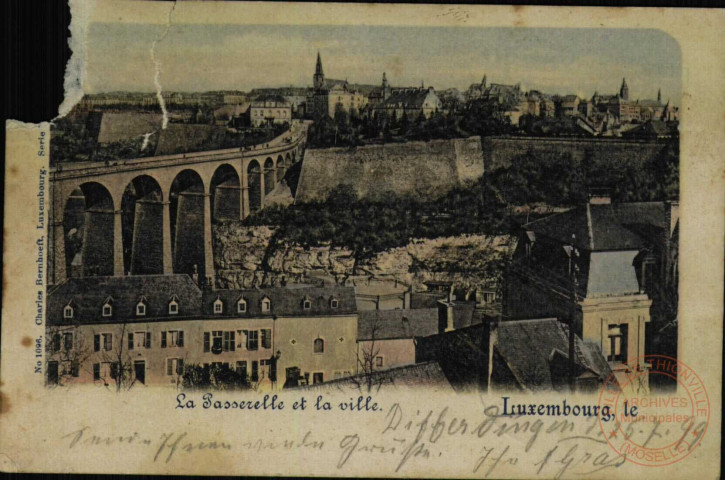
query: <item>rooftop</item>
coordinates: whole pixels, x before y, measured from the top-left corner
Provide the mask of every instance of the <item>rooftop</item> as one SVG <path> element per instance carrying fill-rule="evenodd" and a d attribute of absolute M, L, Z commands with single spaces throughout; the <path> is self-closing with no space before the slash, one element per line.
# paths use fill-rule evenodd
<path fill-rule="evenodd" d="M 367 310 L 358 312 L 358 340 L 370 340 L 409 339 L 436 334 L 438 330 L 438 308 L 426 308 L 424 309 Z"/>
<path fill-rule="evenodd" d="M 588 203 L 562 213 L 556 214 L 524 225 L 525 229 L 539 235 L 543 235 L 568 245 L 572 242 L 572 234 L 576 235 L 573 242 L 577 249 L 591 251 L 626 250 L 637 250 L 647 245 L 664 226 L 664 218 L 665 210 L 663 202 L 634 202 L 627 203 L 593 204 Z"/>
<path fill-rule="evenodd" d="M 494 347 L 508 367 L 518 383 L 524 388 L 530 390 L 551 390 L 557 380 L 552 370 L 553 354 L 568 358 L 568 327 L 555 318 L 529 320 L 509 321 L 499 323 L 497 340 Z M 612 371 L 602 353 L 594 344 L 586 343 L 575 335 L 575 346 L 576 362 L 580 369 L 593 373 L 602 380 L 606 379 Z"/>
<path fill-rule="evenodd" d="M 320 391 L 357 391 L 361 392 L 366 391 L 368 382 L 376 392 L 381 389 L 390 389 L 424 387 L 428 389 L 435 389 L 450 390 L 451 386 L 438 363 L 431 361 L 374 372 L 368 377 L 362 374 L 330 381 L 319 384 L 300 387 L 305 390 Z"/>
<path fill-rule="evenodd" d="M 283 287 L 242 290 L 223 290 L 203 291 L 186 274 L 110 277 L 92 277 L 70 278 L 48 293 L 48 324 L 78 323 L 82 324 L 179 320 L 197 318 L 252 318 L 282 316 L 348 315 L 356 313 L 354 287 L 309 287 L 289 288 Z M 145 314 L 141 316 L 136 315 L 136 306 L 141 300 L 146 304 Z M 178 313 L 169 314 L 169 304 L 173 298 L 178 304 Z M 73 309 L 73 318 L 64 318 L 63 311 L 69 304 Z M 112 307 L 112 315 L 102 316 L 102 309 L 108 302 Z M 268 298 L 271 306 L 268 311 L 262 311 L 262 300 Z M 222 303 L 222 312 L 215 312 L 214 305 L 218 298 Z M 242 312 L 237 305 L 240 299 L 247 303 Z"/>

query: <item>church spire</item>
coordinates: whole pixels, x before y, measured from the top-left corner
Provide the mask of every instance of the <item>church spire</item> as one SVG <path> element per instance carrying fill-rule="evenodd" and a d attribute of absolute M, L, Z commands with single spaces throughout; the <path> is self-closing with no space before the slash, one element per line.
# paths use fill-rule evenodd
<path fill-rule="evenodd" d="M 317 57 L 315 74 L 323 76 L 324 75 L 321 58 L 319 51 L 318 50 Z"/>
<path fill-rule="evenodd" d="M 324 85 L 324 75 L 321 58 L 319 51 L 318 50 L 316 64 L 315 73 L 313 77 L 313 82 L 314 88 L 319 89 Z"/>
<path fill-rule="evenodd" d="M 386 74 L 387 73 L 383 72 L 382 83 L 382 96 L 384 100 L 386 100 L 390 97 L 391 93 L 391 89 L 387 79 Z"/>
<path fill-rule="evenodd" d="M 482 81 L 482 84 L 481 84 L 483 88 L 486 88 L 487 78 L 485 73 L 484 73 Z"/>
<path fill-rule="evenodd" d="M 623 100 L 628 100 L 629 96 L 628 93 L 628 86 L 625 78 L 623 78 L 622 85 L 620 89 L 620 98 L 625 99 Z"/>
<path fill-rule="evenodd" d="M 657 98 L 657 102 L 660 103 L 661 103 L 661 89 L 658 88 Z"/>

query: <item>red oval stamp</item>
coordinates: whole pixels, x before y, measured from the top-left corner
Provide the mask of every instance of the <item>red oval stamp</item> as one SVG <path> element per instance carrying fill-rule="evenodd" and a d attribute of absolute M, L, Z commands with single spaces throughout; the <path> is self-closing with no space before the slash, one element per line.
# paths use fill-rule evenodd
<path fill-rule="evenodd" d="M 605 439 L 611 448 L 631 462 L 643 466 L 664 466 L 680 461 L 694 451 L 706 433 L 710 417 L 710 401 L 702 379 L 689 367 L 675 358 L 658 355 L 648 355 L 631 360 L 622 368 L 618 368 L 607 379 L 600 393 L 599 404 L 602 409 L 607 407 L 612 416 L 608 422 L 599 417 L 599 424 Z M 651 394 L 648 380 L 654 375 L 665 375 L 677 383 L 676 391 L 664 394 Z"/>

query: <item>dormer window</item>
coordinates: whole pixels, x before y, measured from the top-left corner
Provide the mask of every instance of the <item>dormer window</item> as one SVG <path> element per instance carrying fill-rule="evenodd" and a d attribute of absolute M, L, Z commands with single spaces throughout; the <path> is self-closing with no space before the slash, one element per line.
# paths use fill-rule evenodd
<path fill-rule="evenodd" d="M 74 310 L 72 306 L 67 304 L 64 308 L 63 313 L 63 317 L 66 319 L 72 319 L 74 315 Z"/>
<path fill-rule="evenodd" d="M 168 314 L 171 315 L 177 315 L 179 311 L 179 305 L 178 298 L 174 295 L 169 302 L 168 307 Z"/>
<path fill-rule="evenodd" d="M 244 298 L 240 298 L 237 303 L 237 309 L 238 313 L 246 313 L 247 311 L 247 303 L 245 299 Z"/>
<path fill-rule="evenodd" d="M 310 298 L 308 297 L 306 297 L 303 299 L 302 306 L 304 310 L 309 310 L 311 309 L 311 305 L 312 303 Z"/>
<path fill-rule="evenodd" d="M 105 317 L 111 317 L 113 314 L 113 302 L 112 298 L 109 297 L 104 304 L 102 308 L 102 316 Z"/>
<path fill-rule="evenodd" d="M 330 301 L 330 308 L 333 309 L 337 309 L 339 306 L 339 302 L 336 298 L 332 298 Z"/>
<path fill-rule="evenodd" d="M 213 311 L 215 314 L 219 314 L 223 313 L 223 304 L 222 300 L 218 297 L 217 297 L 213 304 Z"/>
<path fill-rule="evenodd" d="M 271 311 L 271 302 L 269 298 L 265 297 L 264 297 L 261 302 L 261 310 L 263 313 L 267 313 Z"/>
<path fill-rule="evenodd" d="M 139 301 L 136 306 L 136 316 L 145 316 L 146 314 L 146 301 L 145 297 L 142 297 Z"/>

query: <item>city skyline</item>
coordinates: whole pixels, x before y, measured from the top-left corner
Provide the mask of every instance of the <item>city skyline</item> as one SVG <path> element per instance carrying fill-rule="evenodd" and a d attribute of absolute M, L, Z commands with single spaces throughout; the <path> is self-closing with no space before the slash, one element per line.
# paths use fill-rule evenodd
<path fill-rule="evenodd" d="M 663 32 L 655 30 L 471 28 L 453 27 L 304 26 L 172 25 L 166 33 L 166 25 L 118 23 L 92 23 L 87 34 L 98 48 L 89 53 L 88 63 L 97 67 L 86 72 L 85 93 L 120 91 L 155 92 L 155 70 L 149 48 L 156 40 L 155 57 L 160 65 L 159 83 L 164 91 L 250 90 L 258 87 L 311 86 L 317 52 L 321 54 L 327 77 L 348 80 L 352 83 L 379 84 L 384 71 L 393 86 L 433 85 L 436 89 L 457 88 L 462 91 L 486 75 L 489 82 L 509 84 L 520 83 L 524 90 L 534 89 L 554 94 L 575 94 L 588 99 L 593 93 L 612 94 L 617 93 L 623 77 L 627 78 L 632 100 L 655 98 L 659 89 L 663 100 L 679 104 L 681 87 L 681 58 L 678 43 Z M 197 66 L 192 76 L 185 69 L 190 63 Z"/>

